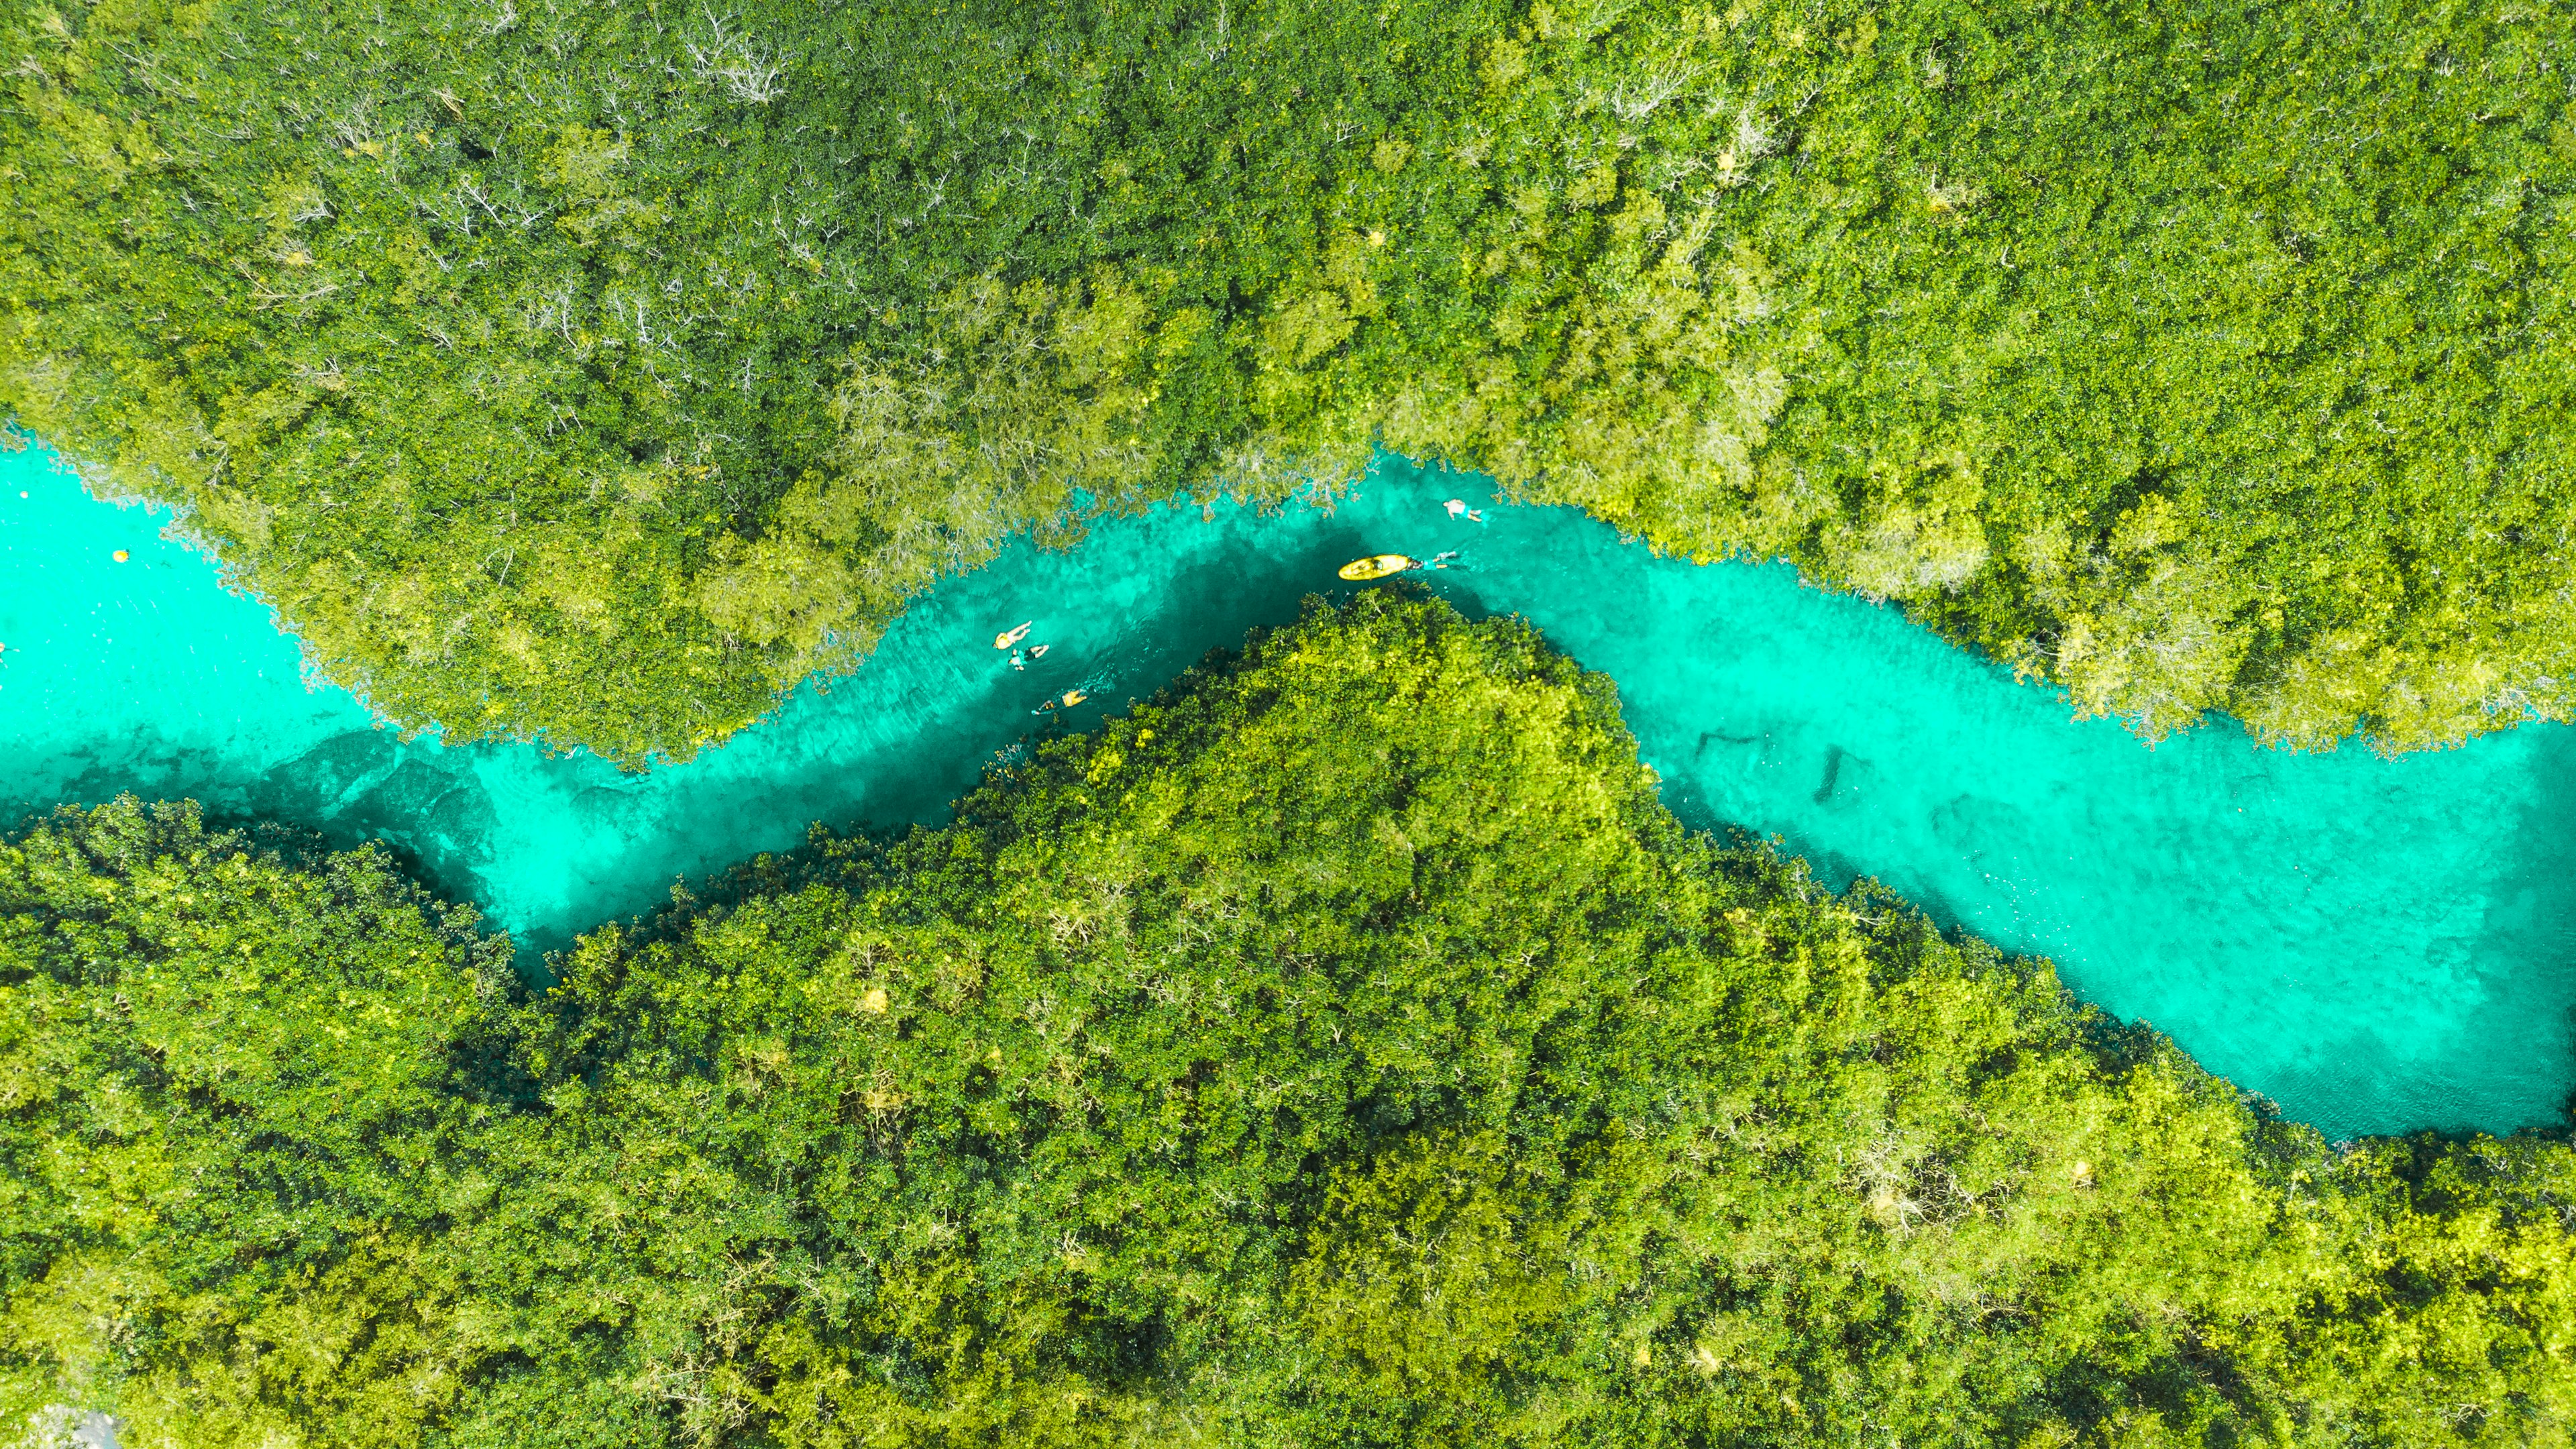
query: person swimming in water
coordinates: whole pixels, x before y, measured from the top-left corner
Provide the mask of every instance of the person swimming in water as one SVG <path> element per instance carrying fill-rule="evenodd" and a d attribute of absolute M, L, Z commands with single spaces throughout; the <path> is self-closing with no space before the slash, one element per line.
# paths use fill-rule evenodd
<path fill-rule="evenodd" d="M 993 646 L 998 650 L 1012 650 L 1024 639 L 1033 626 L 1033 620 L 1025 622 L 1013 629 L 996 634 Z"/>
<path fill-rule="evenodd" d="M 1033 661 L 1042 659 L 1052 646 L 1044 644 L 1032 646 L 1027 650 L 1027 658 Z"/>
<path fill-rule="evenodd" d="M 1444 502 L 1444 507 L 1449 517 L 1454 520 L 1462 518 L 1481 524 L 1485 522 L 1482 511 L 1468 506 L 1463 500 L 1454 498 Z"/>

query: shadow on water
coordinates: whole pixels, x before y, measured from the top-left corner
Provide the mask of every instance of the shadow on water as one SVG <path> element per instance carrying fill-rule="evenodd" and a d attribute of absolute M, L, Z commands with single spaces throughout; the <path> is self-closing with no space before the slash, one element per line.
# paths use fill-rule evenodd
<path fill-rule="evenodd" d="M 2518 811 L 2507 811 L 2497 825 L 2512 844 L 2502 855 L 2514 865 L 2494 882 L 2471 956 L 2488 997 L 2490 1015 L 2527 1015 L 2555 1024 L 2555 1050 L 2527 1064 L 2495 1063 L 2495 1069 L 2528 1077 L 2537 1091 L 2557 1090 L 2570 1114 L 2576 1109 L 2576 1002 L 2576 733 L 2529 731 L 2537 737 L 2531 754 L 2527 793 Z"/>
<path fill-rule="evenodd" d="M 123 759 L 67 763 L 50 798 L 0 799 L 0 822 L 23 823 L 65 802 L 94 803 L 122 794 L 197 800 L 212 827 L 246 829 L 275 823 L 309 833 L 331 849 L 348 849 L 374 839 L 388 846 L 406 871 L 446 899 L 473 899 L 482 885 L 499 816 L 464 753 L 404 744 L 393 732 L 361 727 L 333 734 L 299 754 L 245 779 L 222 752 L 129 738 Z"/>
<path fill-rule="evenodd" d="M 405 746 L 388 731 L 366 730 L 335 735 L 301 756 L 265 771 L 243 791 L 217 787 L 199 796 L 220 819 L 291 821 L 318 830 L 338 849 L 366 839 L 384 839 L 414 873 L 447 899 L 472 899 L 491 861 L 489 844 L 499 825 L 498 811 L 464 755 Z"/>

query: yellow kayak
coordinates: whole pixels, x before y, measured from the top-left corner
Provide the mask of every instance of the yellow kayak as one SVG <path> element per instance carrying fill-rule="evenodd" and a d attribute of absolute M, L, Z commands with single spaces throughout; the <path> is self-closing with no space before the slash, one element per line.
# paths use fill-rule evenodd
<path fill-rule="evenodd" d="M 1422 566 L 1419 561 L 1399 553 L 1389 553 L 1362 558 L 1345 565 L 1339 571 L 1339 576 L 1344 580 L 1365 581 L 1379 579 Z"/>

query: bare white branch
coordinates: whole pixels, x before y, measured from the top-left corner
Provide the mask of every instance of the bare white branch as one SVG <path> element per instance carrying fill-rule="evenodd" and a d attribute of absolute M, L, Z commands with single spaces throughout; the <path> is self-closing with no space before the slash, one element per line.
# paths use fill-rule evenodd
<path fill-rule="evenodd" d="M 710 7 L 703 11 L 707 26 L 706 39 L 683 38 L 699 80 L 721 82 L 736 99 L 752 104 L 767 104 L 783 94 L 784 65 L 750 37 L 727 28 L 734 17 L 719 17 Z"/>

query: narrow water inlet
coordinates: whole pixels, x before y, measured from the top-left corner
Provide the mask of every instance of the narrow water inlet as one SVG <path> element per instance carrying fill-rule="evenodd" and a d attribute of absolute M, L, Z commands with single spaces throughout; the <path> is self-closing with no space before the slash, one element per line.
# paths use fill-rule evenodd
<path fill-rule="evenodd" d="M 2502 1130 L 2561 1122 L 2576 1070 L 2576 730 L 2533 724 L 2456 749 L 2383 760 L 2357 747 L 2311 756 L 2264 750 L 2223 719 L 2150 749 L 2110 721 L 2071 722 L 2060 699 L 1868 602 L 1802 587 L 1789 568 L 1663 560 L 1571 509 L 1489 506 L 1491 482 L 1387 459 L 1331 510 L 1168 507 L 1098 525 L 1080 547 L 1050 554 L 1026 543 L 923 596 L 855 675 L 807 684 L 752 730 L 686 764 L 627 774 L 587 754 L 399 740 L 340 689 L 307 689 L 294 647 L 256 602 L 223 593 L 207 560 L 157 536 L 166 514 L 94 502 L 38 448 L 0 460 L 0 823 L 63 801 L 194 796 L 220 819 L 274 818 L 345 843 L 381 835 L 433 883 L 539 950 L 663 900 L 672 882 L 799 842 L 809 821 L 878 827 L 938 821 L 989 762 L 1034 732 L 1082 726 L 1162 686 L 1209 650 L 1295 616 L 1305 594 L 1349 591 L 1335 569 L 1361 554 L 1459 552 L 1452 568 L 1409 575 L 1473 613 L 1520 613 L 1585 666 L 1609 673 L 1668 802 L 1689 824 L 1774 834 L 1836 886 L 1867 873 L 2004 949 L 2051 954 L 2072 989 L 2123 1017 L 2148 1019 L 2210 1067 L 2335 1136 L 2433 1127 Z M 992 636 L 1026 619 L 1046 654 L 1017 668 Z M 1448 514 L 1451 496 L 1483 508 L 1483 524 Z M 1089 697 L 1073 711 L 1039 709 L 1073 689 Z"/>

